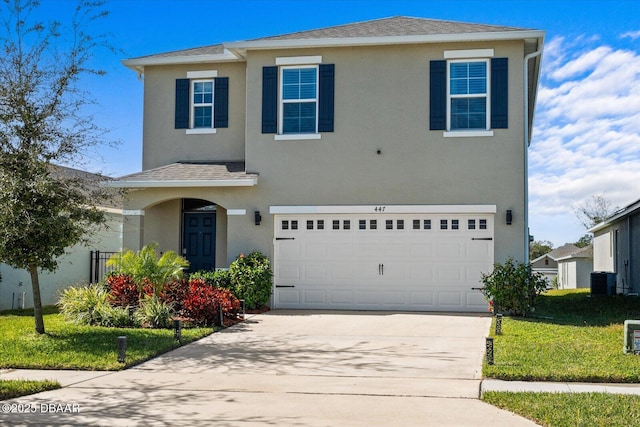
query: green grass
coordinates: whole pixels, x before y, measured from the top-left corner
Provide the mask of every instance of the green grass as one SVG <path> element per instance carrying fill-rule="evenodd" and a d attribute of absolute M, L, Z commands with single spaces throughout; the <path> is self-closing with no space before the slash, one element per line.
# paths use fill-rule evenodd
<path fill-rule="evenodd" d="M 610 427 L 640 426 L 640 396 L 632 395 L 620 395 L 601 393 L 532 393 L 487 392 L 483 395 L 482 400 L 497 407 L 516 413 L 544 426 L 561 427 L 593 427 L 597 426 Z"/>
<path fill-rule="evenodd" d="M 484 365 L 484 376 L 508 380 L 598 382 L 616 382 L 621 383 L 640 382 L 640 357 L 623 353 L 623 322 L 627 319 L 640 319 L 640 299 L 632 297 L 590 297 L 588 291 L 551 291 L 541 296 L 534 317 L 528 318 L 518 318 L 504 317 L 502 324 L 502 335 L 494 336 L 494 326 L 491 331 L 494 337 L 494 365 Z"/>
<path fill-rule="evenodd" d="M 46 308 L 44 319 L 46 334 L 42 335 L 36 334 L 34 330 L 34 322 L 32 310 L 9 311 L 0 313 L 0 368 L 59 369 L 100 370 L 118 370 L 134 365 L 180 346 L 173 336 L 173 330 L 93 327 L 76 325 L 65 322 L 64 317 L 53 308 Z M 212 328 L 182 329 L 182 344 L 194 341 L 213 332 Z M 126 363 L 118 363 L 117 358 L 117 340 L 118 336 L 127 336 L 127 344 Z"/>
<path fill-rule="evenodd" d="M 0 400 L 9 399 L 41 392 L 49 390 L 57 389 L 61 387 L 58 382 L 45 380 L 40 381 L 24 380 L 0 380 Z"/>

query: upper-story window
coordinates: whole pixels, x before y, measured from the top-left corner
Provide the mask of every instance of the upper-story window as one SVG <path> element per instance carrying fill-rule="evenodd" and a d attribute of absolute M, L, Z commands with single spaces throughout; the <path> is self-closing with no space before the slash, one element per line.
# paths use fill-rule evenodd
<path fill-rule="evenodd" d="M 262 133 L 274 133 L 276 140 L 288 140 L 321 139 L 321 133 L 334 131 L 334 64 L 322 64 L 322 56 L 303 56 L 299 57 L 279 57 L 275 59 L 276 66 L 263 67 L 262 104 Z"/>
<path fill-rule="evenodd" d="M 448 108 L 449 130 L 466 130 L 471 129 L 486 130 L 490 128 L 487 112 L 488 108 L 488 79 L 487 75 L 488 63 L 487 59 L 478 61 L 450 61 L 448 65 Z"/>
<path fill-rule="evenodd" d="M 218 77 L 217 70 L 187 71 L 187 78 L 176 79 L 175 108 L 175 129 L 186 129 L 186 134 L 216 133 L 216 128 L 228 128 L 229 77 Z"/>
<path fill-rule="evenodd" d="M 193 95 L 192 100 L 192 119 L 191 128 L 213 128 L 213 108 L 214 86 L 214 80 L 194 80 L 192 83 L 192 91 Z"/>
<path fill-rule="evenodd" d="M 494 58 L 494 49 L 474 49 L 444 51 L 444 60 L 430 60 L 430 122 L 429 130 L 442 130 L 445 137 L 472 137 L 493 136 L 493 129 L 508 129 L 508 58 Z"/>
<path fill-rule="evenodd" d="M 307 66 L 303 67 L 281 67 L 280 113 L 279 134 L 304 134 L 317 133 L 317 102 L 318 70 L 317 66 Z"/>

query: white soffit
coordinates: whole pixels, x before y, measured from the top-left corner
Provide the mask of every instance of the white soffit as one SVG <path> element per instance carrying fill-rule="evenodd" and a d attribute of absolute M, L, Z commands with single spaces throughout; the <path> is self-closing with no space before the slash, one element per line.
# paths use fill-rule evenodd
<path fill-rule="evenodd" d="M 450 213 L 477 213 L 494 214 L 498 211 L 496 205 L 358 205 L 354 206 L 270 206 L 269 211 L 270 214 L 427 214 Z"/>

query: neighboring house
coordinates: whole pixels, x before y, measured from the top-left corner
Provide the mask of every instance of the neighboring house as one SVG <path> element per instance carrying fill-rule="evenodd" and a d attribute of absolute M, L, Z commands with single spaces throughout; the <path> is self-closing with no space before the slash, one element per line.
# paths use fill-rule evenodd
<path fill-rule="evenodd" d="M 606 220 L 588 230 L 594 234 L 593 244 L 594 250 L 594 270 L 599 271 L 615 273 L 616 277 L 616 293 L 629 294 L 638 294 L 640 290 L 640 199 L 619 210 Z"/>
<path fill-rule="evenodd" d="M 593 247 L 590 245 L 583 248 L 578 248 L 574 251 L 563 255 L 556 258 L 558 271 L 558 289 L 567 289 L 590 288 L 590 280 L 593 269 Z"/>
<path fill-rule="evenodd" d="M 550 284 L 558 277 L 558 259 L 566 257 L 580 250 L 577 246 L 568 243 L 564 245 L 554 249 L 547 253 L 531 261 L 533 271 L 543 274 Z"/>
<path fill-rule="evenodd" d="M 122 207 L 121 198 L 115 196 L 114 199 L 99 208 L 105 212 L 107 220 L 106 228 L 98 230 L 86 230 L 91 240 L 91 247 L 76 245 L 68 249 L 67 253 L 59 258 L 59 267 L 54 273 L 41 272 L 39 276 L 42 305 L 51 305 L 57 303 L 60 291 L 70 286 L 89 283 L 90 274 L 90 251 L 94 250 L 115 252 L 121 250 L 122 242 Z M 2 279 L 0 283 L 0 310 L 33 307 L 33 295 L 30 275 L 26 270 L 16 269 L 0 262 L 0 272 Z M 74 169 L 57 166 L 56 170 L 63 174 L 83 177 L 97 183 L 105 177 Z"/>
<path fill-rule="evenodd" d="M 124 60 L 124 64 L 144 77 L 143 171 L 119 179 L 113 185 L 130 189 L 124 212 L 124 247 L 135 250 L 148 243 L 158 242 L 161 250 L 175 250 L 189 258 L 192 270 L 227 267 L 238 254 L 258 249 L 270 257 L 274 270 L 273 308 L 486 311 L 486 301 L 477 289 L 482 274 L 509 257 L 522 261 L 528 260 L 527 187 L 527 154 L 539 77 L 544 31 L 403 17 L 394 17 L 253 40 L 221 44 Z"/>

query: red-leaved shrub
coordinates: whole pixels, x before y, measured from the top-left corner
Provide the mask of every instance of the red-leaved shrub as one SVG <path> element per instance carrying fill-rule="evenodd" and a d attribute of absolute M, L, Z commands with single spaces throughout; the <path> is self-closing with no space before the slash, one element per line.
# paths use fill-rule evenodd
<path fill-rule="evenodd" d="M 166 284 L 163 290 L 160 295 L 160 299 L 166 303 L 172 304 L 173 307 L 176 312 L 180 312 L 183 308 L 183 303 L 185 299 L 189 293 L 189 282 L 185 279 L 174 279 Z"/>
<path fill-rule="evenodd" d="M 108 276 L 106 280 L 109 292 L 108 299 L 111 304 L 115 306 L 122 307 L 131 306 L 131 307 L 139 305 L 139 291 L 137 286 L 128 275 L 120 274 Z"/>
<path fill-rule="evenodd" d="M 220 324 L 220 308 L 222 308 L 222 312 L 225 317 L 235 318 L 240 308 L 240 302 L 229 290 L 220 288 L 214 288 L 202 279 L 194 279 L 189 282 L 188 293 L 183 301 L 182 309 L 183 315 L 198 325 L 207 325 Z"/>

